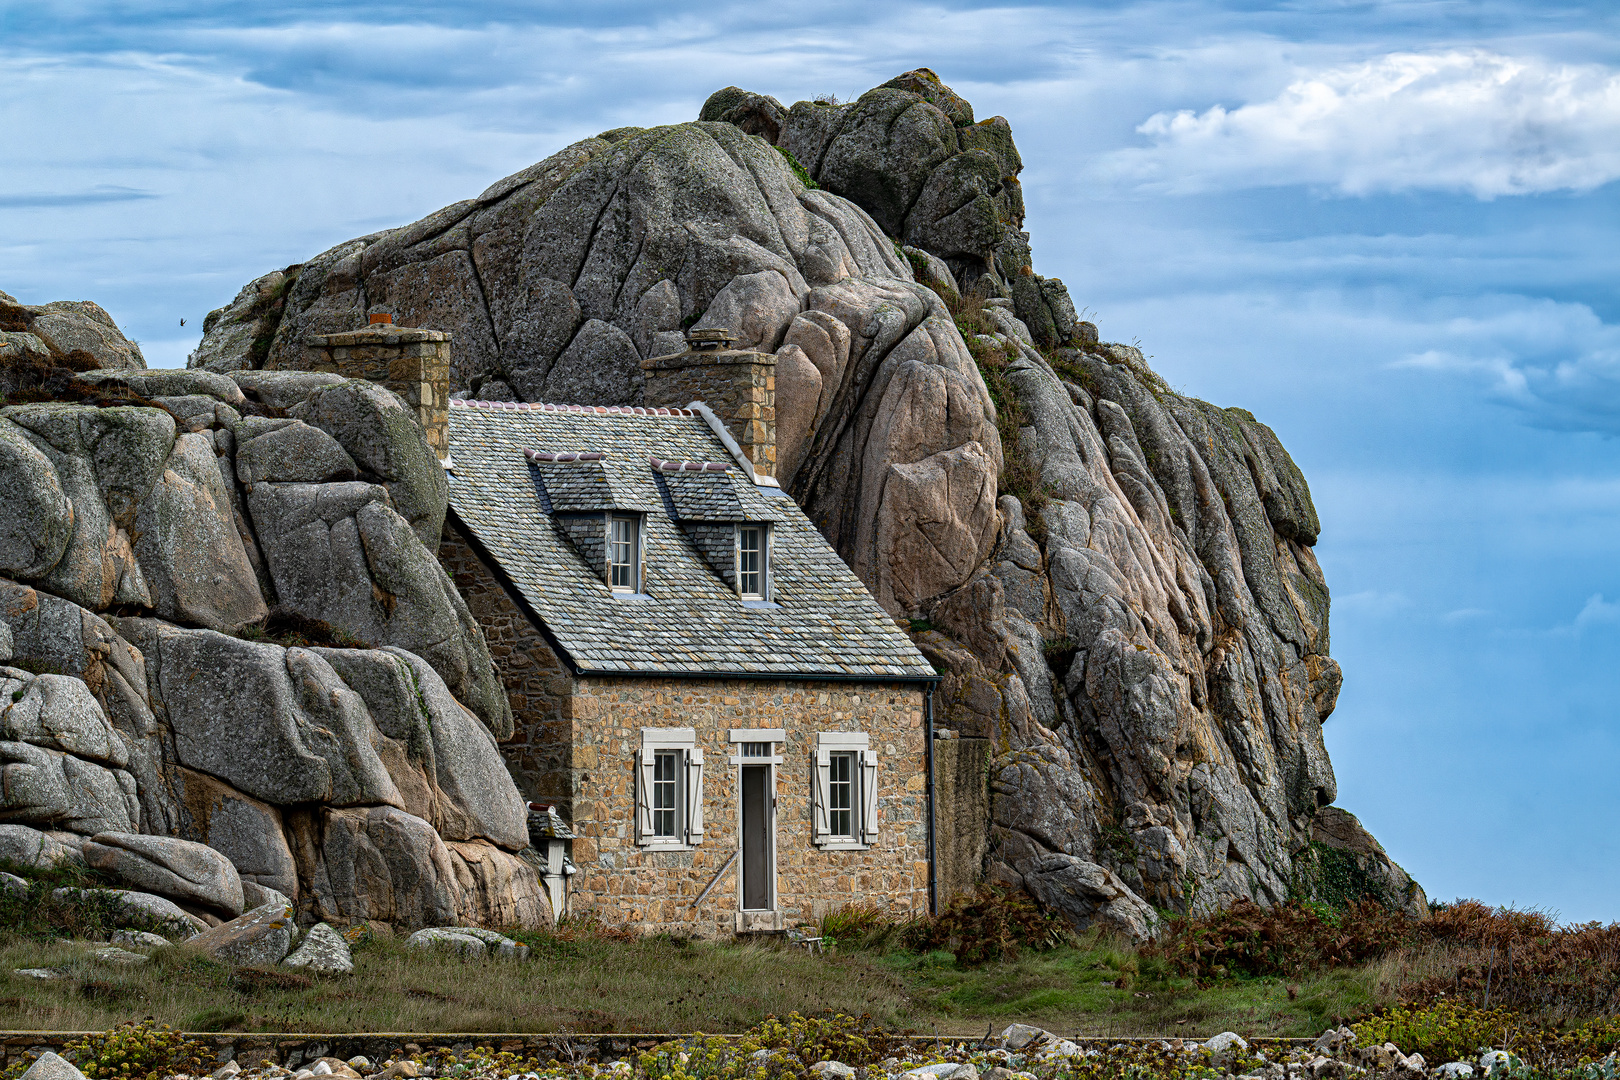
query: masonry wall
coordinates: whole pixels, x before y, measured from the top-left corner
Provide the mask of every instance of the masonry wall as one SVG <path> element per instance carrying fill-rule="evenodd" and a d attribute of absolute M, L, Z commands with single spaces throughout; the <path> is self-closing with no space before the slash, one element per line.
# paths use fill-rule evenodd
<path fill-rule="evenodd" d="M 477 554 L 453 518 L 445 523 L 438 557 L 484 633 L 514 716 L 514 737 L 501 745 L 503 756 L 520 792 L 527 800 L 557 804 L 564 819 L 571 818 L 573 772 L 571 730 L 567 703 L 573 691 L 573 679 L 543 636 L 506 592 L 492 568 Z"/>
<path fill-rule="evenodd" d="M 939 903 L 943 910 L 955 896 L 972 892 L 983 876 L 983 866 L 989 843 L 990 803 L 988 776 L 991 740 L 979 738 L 952 738 L 935 740 L 936 825 L 938 832 L 936 844 Z"/>
<path fill-rule="evenodd" d="M 723 868 L 738 847 L 739 773 L 727 735 L 730 728 L 784 728 L 788 738 L 777 749 L 784 762 L 776 767 L 776 857 L 778 908 L 788 926 L 817 921 L 827 910 L 854 903 L 879 903 L 897 914 L 927 910 L 927 802 L 921 689 L 897 684 L 576 678 L 571 717 L 575 741 L 574 860 L 581 870 L 572 881 L 572 910 L 593 909 L 607 922 L 711 936 L 732 934 L 738 903 L 737 867 Z M 635 765 L 643 727 L 693 727 L 705 757 L 703 842 L 690 851 L 649 852 L 637 847 L 635 835 Z M 870 849 L 824 852 L 812 843 L 811 796 L 814 740 L 816 731 L 865 731 L 879 755 L 879 836 Z M 693 903 L 713 883 L 701 905 Z"/>

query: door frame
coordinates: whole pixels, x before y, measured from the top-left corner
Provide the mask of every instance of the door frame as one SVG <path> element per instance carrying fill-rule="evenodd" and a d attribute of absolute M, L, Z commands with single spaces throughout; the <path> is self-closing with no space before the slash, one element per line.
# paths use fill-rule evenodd
<path fill-rule="evenodd" d="M 785 740 L 785 731 L 781 729 L 734 729 L 729 730 L 729 740 L 735 751 L 728 760 L 735 768 L 734 777 L 736 796 L 736 848 L 738 859 L 738 870 L 736 876 L 736 908 L 741 924 L 743 912 L 752 915 L 779 910 L 776 812 L 778 767 L 784 764 L 784 757 L 776 750 Z M 746 767 L 760 767 L 766 769 L 765 807 L 767 835 L 766 849 L 769 908 L 745 908 L 744 878 L 746 871 L 746 857 L 743 851 L 743 809 L 742 770 Z M 768 743 L 772 752 L 767 756 L 742 756 L 741 743 Z"/>

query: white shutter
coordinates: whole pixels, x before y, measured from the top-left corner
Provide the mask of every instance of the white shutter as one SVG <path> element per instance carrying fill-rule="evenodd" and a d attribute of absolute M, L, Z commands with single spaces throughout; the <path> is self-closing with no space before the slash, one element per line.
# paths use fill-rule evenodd
<path fill-rule="evenodd" d="M 860 825 L 864 842 L 873 843 L 878 835 L 877 766 L 877 756 L 875 751 L 869 749 L 858 752 L 861 771 L 861 814 Z"/>
<path fill-rule="evenodd" d="M 814 770 L 813 810 L 813 839 L 818 845 L 828 841 L 830 830 L 828 810 L 828 791 L 830 779 L 830 753 L 828 748 L 817 746 Z"/>
<path fill-rule="evenodd" d="M 774 589 L 772 583 L 774 568 L 774 529 L 768 524 L 761 525 L 762 533 L 762 566 L 761 599 L 767 601 L 774 601 Z"/>
<path fill-rule="evenodd" d="M 693 748 L 686 753 L 686 842 L 690 845 L 701 844 L 703 833 L 703 777 L 704 753 L 701 748 Z"/>
<path fill-rule="evenodd" d="M 640 843 L 649 843 L 653 838 L 653 831 L 651 815 L 651 795 L 653 788 L 654 765 L 656 758 L 655 750 L 644 745 L 640 752 L 637 768 L 637 836 Z"/>

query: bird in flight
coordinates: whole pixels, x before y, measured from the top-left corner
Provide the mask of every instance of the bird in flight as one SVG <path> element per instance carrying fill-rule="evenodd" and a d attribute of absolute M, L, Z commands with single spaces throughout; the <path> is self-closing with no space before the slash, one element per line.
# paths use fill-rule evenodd
<path fill-rule="evenodd" d="M 185 319 L 181 318 L 179 321 L 180 326 L 183 327 L 185 324 Z"/>

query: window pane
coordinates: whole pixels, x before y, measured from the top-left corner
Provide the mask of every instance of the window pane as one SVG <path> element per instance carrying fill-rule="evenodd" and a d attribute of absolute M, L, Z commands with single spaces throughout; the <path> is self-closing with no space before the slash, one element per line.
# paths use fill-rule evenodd
<path fill-rule="evenodd" d="M 770 757 L 772 744 L 768 742 L 749 742 L 741 744 L 741 757 Z"/>
<path fill-rule="evenodd" d="M 746 596 L 762 596 L 762 528 L 744 528 L 739 530 L 739 591 Z"/>
<path fill-rule="evenodd" d="M 676 837 L 676 804 L 677 792 L 676 779 L 678 752 L 659 752 L 655 754 L 652 794 L 653 835 L 661 837 Z"/>
<path fill-rule="evenodd" d="M 634 522 L 624 518 L 614 518 L 611 523 L 609 555 L 611 585 L 614 589 L 635 590 L 634 578 L 635 538 Z"/>
<path fill-rule="evenodd" d="M 854 788 L 854 755 L 850 753 L 835 753 L 830 756 L 830 767 L 828 791 L 828 813 L 830 834 L 836 837 L 852 838 L 854 834 L 853 823 Z"/>

